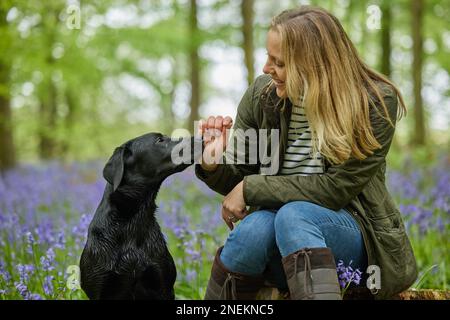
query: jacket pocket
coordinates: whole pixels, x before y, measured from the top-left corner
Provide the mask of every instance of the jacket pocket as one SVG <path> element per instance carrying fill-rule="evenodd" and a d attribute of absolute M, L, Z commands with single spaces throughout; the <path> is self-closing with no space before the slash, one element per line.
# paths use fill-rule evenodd
<path fill-rule="evenodd" d="M 375 231 L 387 232 L 389 233 L 397 231 L 398 232 L 402 230 L 402 223 L 400 215 L 398 212 L 393 212 L 393 213 L 381 216 L 372 217 L 368 216 L 368 218 L 370 221 L 372 226 Z"/>
<path fill-rule="evenodd" d="M 380 250 L 378 257 L 380 262 L 380 267 L 389 270 L 395 271 L 398 281 L 404 274 L 404 270 L 406 262 L 407 264 L 405 253 L 407 237 L 403 228 L 389 228 L 382 226 L 380 226 L 377 228 L 374 227 L 374 233 L 377 240 L 380 246 L 379 248 Z"/>

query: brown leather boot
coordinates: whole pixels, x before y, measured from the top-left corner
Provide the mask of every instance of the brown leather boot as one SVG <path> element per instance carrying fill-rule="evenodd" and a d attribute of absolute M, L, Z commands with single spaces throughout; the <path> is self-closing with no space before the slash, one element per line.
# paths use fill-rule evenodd
<path fill-rule="evenodd" d="M 342 300 L 339 282 L 338 281 L 336 267 L 333 254 L 329 248 L 305 248 L 283 258 L 282 262 L 286 275 L 290 293 L 291 300 Z"/>
<path fill-rule="evenodd" d="M 220 247 L 217 252 L 213 264 L 211 274 L 206 291 L 204 299 L 207 300 L 255 300 L 261 288 L 264 288 L 264 280 L 262 276 L 260 277 L 250 276 L 232 272 L 225 267 L 220 260 L 220 254 L 223 247 Z"/>

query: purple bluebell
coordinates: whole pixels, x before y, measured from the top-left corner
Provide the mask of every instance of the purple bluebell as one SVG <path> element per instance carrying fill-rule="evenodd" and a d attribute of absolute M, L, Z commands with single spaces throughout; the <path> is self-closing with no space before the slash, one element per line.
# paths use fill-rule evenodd
<path fill-rule="evenodd" d="M 336 268 L 338 275 L 338 280 L 340 285 L 343 290 L 352 284 L 359 285 L 361 279 L 362 273 L 359 269 L 354 270 L 351 266 L 352 261 L 350 261 L 349 265 L 345 266 L 343 261 L 339 260 Z"/>
<path fill-rule="evenodd" d="M 186 272 L 185 277 L 185 281 L 189 283 L 190 282 L 194 281 L 197 277 L 198 275 L 196 271 L 192 269 L 188 269 Z"/>
<path fill-rule="evenodd" d="M 47 272 L 51 271 L 55 269 L 54 266 L 55 254 L 53 248 L 49 248 L 45 256 L 41 256 L 40 259 L 42 270 Z"/>
<path fill-rule="evenodd" d="M 27 286 L 24 283 L 20 282 L 16 282 L 15 285 L 15 287 L 19 293 L 22 297 L 23 299 L 28 300 L 30 296 L 30 293 Z"/>
<path fill-rule="evenodd" d="M 48 275 L 47 277 L 46 275 L 44 282 L 43 287 L 45 295 L 49 296 L 53 295 L 53 281 L 54 277 L 50 275 Z"/>
<path fill-rule="evenodd" d="M 31 232 L 30 231 L 26 231 L 25 234 L 27 245 L 27 251 L 29 254 L 33 254 L 33 247 L 36 241 L 35 240 Z"/>
<path fill-rule="evenodd" d="M 19 274 L 20 280 L 20 282 L 28 282 L 30 278 L 30 275 L 34 273 L 35 268 L 34 265 L 26 264 L 18 264 L 16 267 Z"/>
<path fill-rule="evenodd" d="M 0 282 L 2 281 L 7 284 L 10 282 L 12 278 L 10 274 L 6 269 L 6 266 L 4 262 L 2 261 L 0 261 Z"/>

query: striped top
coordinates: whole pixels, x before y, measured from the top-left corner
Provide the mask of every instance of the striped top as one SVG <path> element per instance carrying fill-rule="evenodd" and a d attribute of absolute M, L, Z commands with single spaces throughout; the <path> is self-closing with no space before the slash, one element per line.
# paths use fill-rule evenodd
<path fill-rule="evenodd" d="M 282 175 L 303 175 L 320 174 L 324 172 L 323 167 L 323 159 L 319 153 L 316 158 L 312 156 L 312 148 L 311 133 L 308 121 L 305 115 L 304 108 L 305 107 L 293 105 L 288 134 L 288 140 L 283 163 L 280 173 Z"/>

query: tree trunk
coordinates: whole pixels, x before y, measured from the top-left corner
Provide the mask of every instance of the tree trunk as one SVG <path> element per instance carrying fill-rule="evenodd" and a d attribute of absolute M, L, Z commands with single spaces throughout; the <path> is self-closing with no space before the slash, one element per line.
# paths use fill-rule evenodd
<path fill-rule="evenodd" d="M 426 138 L 424 113 L 422 95 L 421 96 L 422 82 L 423 52 L 423 39 L 422 30 L 423 20 L 424 0 L 411 0 L 412 29 L 413 49 L 413 64 L 412 68 L 414 99 L 414 130 L 412 140 L 414 145 L 425 145 Z"/>
<path fill-rule="evenodd" d="M 43 97 L 41 99 L 39 107 L 39 114 L 40 118 L 39 129 L 39 154 L 41 159 L 47 160 L 53 158 L 56 154 L 56 141 L 55 137 L 56 113 L 57 109 L 56 100 L 56 88 L 51 78 L 51 73 L 49 76 L 47 87 L 44 87 Z"/>
<path fill-rule="evenodd" d="M 253 82 L 255 73 L 254 68 L 254 54 L 253 31 L 254 3 L 254 0 L 241 0 L 241 13 L 243 21 L 242 27 L 243 39 L 242 47 L 244 51 L 245 60 L 245 64 L 247 69 L 247 80 L 249 85 Z"/>
<path fill-rule="evenodd" d="M 380 72 L 390 78 L 391 76 L 391 67 L 390 58 L 392 49 L 391 46 L 391 23 L 392 19 L 391 8 L 392 3 L 386 0 L 383 0 L 381 7 L 382 14 L 381 27 L 381 42 L 382 52 L 380 66 Z"/>
<path fill-rule="evenodd" d="M 12 115 L 10 101 L 8 81 L 8 76 L 9 70 L 7 66 L 1 63 L 0 64 L 0 88 L 2 89 L 0 93 L 0 172 L 13 167 L 16 163 L 15 150 L 13 136 L 12 119 Z"/>
<path fill-rule="evenodd" d="M 45 80 L 43 81 L 40 96 L 39 113 L 40 119 L 38 137 L 39 135 L 39 152 L 40 158 L 45 160 L 50 159 L 56 156 L 57 141 L 56 136 L 57 103 L 56 94 L 57 87 L 52 78 L 54 70 L 55 59 L 52 54 L 52 50 L 56 36 L 55 31 L 57 27 L 58 16 L 55 11 L 50 11 L 48 17 L 48 24 L 44 24 L 43 28 L 43 32 L 46 33 L 45 43 L 46 55 L 44 63 L 46 64 Z"/>
<path fill-rule="evenodd" d="M 64 119 L 64 139 L 60 142 L 59 149 L 60 154 L 64 157 L 68 155 L 70 151 L 70 141 L 74 137 L 73 133 L 76 120 L 77 110 L 77 100 L 73 91 L 68 87 L 65 90 L 65 99 L 67 107 L 67 113 Z"/>
<path fill-rule="evenodd" d="M 174 111 L 175 100 L 177 87 L 180 81 L 179 68 L 180 68 L 179 55 L 175 52 L 172 57 L 173 58 L 171 78 L 172 87 L 168 95 L 168 108 L 169 118 L 171 123 L 170 128 L 171 133 L 180 126 L 183 126 L 183 123 L 178 120 Z M 178 0 L 172 0 L 172 8 L 174 12 L 174 17 L 179 17 L 181 9 L 179 5 Z"/>
<path fill-rule="evenodd" d="M 199 37 L 197 15 L 197 0 L 190 0 L 190 8 L 189 25 L 191 37 L 190 52 L 190 60 L 191 72 L 190 76 L 191 88 L 191 95 L 190 106 L 191 110 L 189 118 L 188 128 L 193 135 L 194 133 L 194 122 L 199 120 L 200 92 L 200 60 L 198 52 L 200 40 Z"/>
<path fill-rule="evenodd" d="M 3 57 L 0 57 L 0 172 L 13 167 L 16 163 L 15 149 L 14 145 L 12 121 L 12 112 L 10 102 L 9 80 L 10 78 L 10 64 L 6 61 L 9 51 L 7 47 L 12 43 L 8 31 L 6 19 L 6 11 L 3 6 L 0 6 L 0 36 L 2 43 L 0 46 Z"/>
<path fill-rule="evenodd" d="M 175 128 L 176 130 L 177 119 L 176 115 L 174 112 L 175 97 L 176 93 L 177 86 L 179 82 L 179 78 L 180 78 L 178 74 L 179 63 L 178 62 L 177 57 L 174 56 L 174 61 L 172 65 L 172 74 L 171 76 L 172 88 L 169 94 L 168 93 L 169 99 L 168 97 L 169 103 L 168 101 L 169 112 L 171 124 L 171 128 L 172 132 Z"/>

